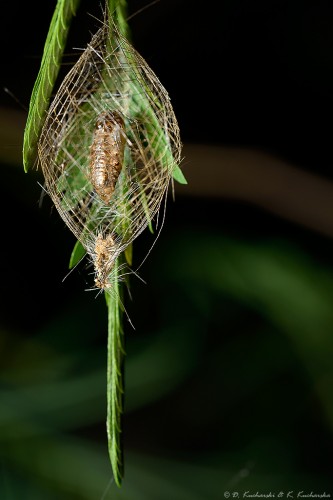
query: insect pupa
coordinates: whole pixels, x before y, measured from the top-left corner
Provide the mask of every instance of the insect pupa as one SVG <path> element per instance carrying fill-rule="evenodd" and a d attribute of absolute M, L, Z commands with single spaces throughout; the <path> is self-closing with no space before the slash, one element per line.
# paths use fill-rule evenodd
<path fill-rule="evenodd" d="M 113 238 L 110 234 L 105 237 L 101 234 L 99 234 L 96 239 L 95 246 L 95 256 L 94 263 L 96 275 L 95 280 L 95 285 L 99 288 L 104 289 L 108 287 L 108 278 L 112 270 L 114 262 L 113 256 L 115 244 L 115 242 Z"/>
<path fill-rule="evenodd" d="M 98 196 L 107 204 L 108 204 L 113 193 L 123 165 L 125 141 L 124 130 L 124 121 L 118 113 L 114 112 L 103 112 L 97 119 L 92 143 L 90 147 L 90 179 L 94 189 Z"/>

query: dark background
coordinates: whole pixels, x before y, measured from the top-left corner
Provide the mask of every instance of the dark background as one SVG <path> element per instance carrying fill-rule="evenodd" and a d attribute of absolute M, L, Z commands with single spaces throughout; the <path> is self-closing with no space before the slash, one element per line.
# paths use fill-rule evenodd
<path fill-rule="evenodd" d="M 153 68 L 171 96 L 181 127 L 183 141 L 231 144 L 263 148 L 289 158 L 305 166 L 328 173 L 327 158 L 330 154 L 329 127 L 325 124 L 329 120 L 332 103 L 332 69 L 331 56 L 333 45 L 332 23 L 333 7 L 330 1 L 234 1 L 210 2 L 209 8 L 196 6 L 188 1 L 160 1 L 140 13 L 140 9 L 148 5 L 140 0 L 133 0 L 129 5 L 130 25 L 135 46 Z M 24 105 L 28 105 L 31 91 L 39 65 L 44 42 L 54 7 L 53 3 L 7 3 L 3 7 L 2 32 L 3 85 L 9 88 Z M 69 39 L 69 53 L 73 47 L 84 47 L 100 23 L 90 16 L 101 18 L 101 5 L 97 2 L 83 0 Z M 14 106 L 9 97 L 1 95 L 3 105 Z"/>
<path fill-rule="evenodd" d="M 176 201 L 168 201 L 166 222 L 156 246 L 139 273 L 147 285 L 132 277 L 132 298 L 125 303 L 136 331 L 125 321 L 126 349 L 126 411 L 124 419 L 125 481 L 120 494 L 113 485 L 105 498 L 151 499 L 221 499 L 225 491 L 261 493 L 332 493 L 333 371 L 333 273 L 332 262 L 333 210 L 331 118 L 333 109 L 333 7 L 330 1 L 225 1 L 194 5 L 192 1 L 160 1 L 130 19 L 132 40 L 169 92 L 180 126 L 185 158 L 182 166 L 190 184 L 185 188 L 176 188 Z M 91 269 L 84 262 L 63 282 L 75 240 L 46 199 L 39 208 L 42 178 L 36 171 L 24 175 L 20 155 L 26 113 L 7 93 L 0 91 L 2 187 L 1 205 L 2 237 L 1 321 L 0 330 L 2 404 L 0 414 L 0 499 L 102 498 L 111 475 L 107 454 L 105 426 L 106 311 L 103 299 L 85 291 L 91 284 Z M 27 108 L 55 2 L 6 3 L 2 8 L 2 65 L 1 88 L 6 87 Z M 84 47 L 100 23 L 86 12 L 101 18 L 101 6 L 88 0 L 82 2 L 67 48 Z M 134 242 L 135 262 L 138 266 L 153 241 L 148 233 Z M 143 1 L 129 1 L 130 16 L 146 5 Z M 204 150 L 204 162 L 194 155 Z M 279 203 L 270 203 L 272 191 Z M 76 60 L 73 55 L 66 56 L 66 62 Z M 248 151 L 255 152 L 250 163 Z M 254 194 L 260 184 L 261 196 Z M 280 171 L 284 179 L 275 180 Z"/>

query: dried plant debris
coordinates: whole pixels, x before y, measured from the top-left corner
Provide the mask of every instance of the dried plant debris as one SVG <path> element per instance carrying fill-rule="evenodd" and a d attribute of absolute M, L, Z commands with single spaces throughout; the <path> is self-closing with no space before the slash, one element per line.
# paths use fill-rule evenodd
<path fill-rule="evenodd" d="M 64 221 L 84 247 L 94 262 L 96 275 L 95 285 L 103 289 L 109 287 L 107 273 L 112 269 L 114 261 L 145 228 L 152 220 L 159 209 L 173 173 L 180 161 L 181 147 L 178 125 L 167 93 L 154 73 L 143 59 L 112 24 L 101 27 L 61 85 L 50 107 L 38 144 L 39 159 L 45 179 L 46 188 Z"/>
<path fill-rule="evenodd" d="M 94 260 L 95 264 L 96 274 L 95 283 L 97 287 L 102 289 L 107 288 L 108 278 L 113 268 L 114 259 L 113 258 L 113 252 L 115 244 L 113 239 L 111 235 L 106 236 L 108 237 L 103 238 L 102 234 L 99 234 L 96 239 Z"/>

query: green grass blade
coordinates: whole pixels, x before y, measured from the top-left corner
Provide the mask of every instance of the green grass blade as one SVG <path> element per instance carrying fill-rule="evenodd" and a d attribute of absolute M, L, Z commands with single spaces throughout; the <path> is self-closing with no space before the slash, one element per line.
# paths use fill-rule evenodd
<path fill-rule="evenodd" d="M 62 57 L 66 42 L 71 20 L 76 11 L 79 4 L 79 0 L 58 0 L 51 22 L 44 48 L 40 69 L 32 92 L 27 120 L 24 134 L 23 153 L 23 162 L 25 173 L 34 163 L 37 156 L 37 143 L 49 104 L 50 99 L 60 67 Z"/>
<path fill-rule="evenodd" d="M 188 184 L 188 183 L 182 171 L 178 165 L 177 164 L 173 171 L 172 175 L 173 179 L 177 181 L 179 183 L 184 185 Z"/>
<path fill-rule="evenodd" d="M 133 258 L 133 245 L 132 243 L 125 249 L 124 253 L 125 259 L 129 266 L 133 265 L 132 264 Z"/>
<path fill-rule="evenodd" d="M 118 276 L 117 267 L 119 264 L 119 258 L 115 264 L 115 270 L 111 293 L 105 293 L 108 310 L 108 343 L 107 366 L 107 427 L 108 447 L 110 460 L 115 482 L 119 488 L 121 485 L 124 471 L 123 462 L 122 439 L 121 440 L 124 387 L 123 382 L 124 357 L 125 353 L 123 344 L 124 340 L 122 324 L 123 308 L 121 303 L 122 289 L 122 285 L 118 281 Z M 110 33 L 111 37 L 109 43 L 113 43 L 112 35 L 113 23 L 124 37 L 129 38 L 129 28 L 126 20 L 127 14 L 127 0 L 108 0 L 107 4 L 109 16 Z M 128 262 L 132 263 L 132 244 L 125 250 L 125 258 Z"/>
<path fill-rule="evenodd" d="M 80 241 L 77 241 L 73 249 L 70 259 L 69 265 L 69 269 L 71 269 L 75 267 L 78 262 L 82 259 L 86 252 L 85 248 L 83 246 Z"/>
<path fill-rule="evenodd" d="M 123 395 L 124 391 L 123 382 L 123 372 L 124 354 L 122 320 L 121 290 L 118 281 L 118 274 L 117 272 L 118 260 L 115 265 L 114 280 L 111 293 L 105 293 L 108 310 L 108 343 L 107 366 L 107 427 L 108 447 L 111 464 L 116 484 L 120 487 L 123 475 L 123 462 L 121 436 L 123 405 Z"/>
<path fill-rule="evenodd" d="M 117 28 L 122 35 L 129 40 L 130 36 L 129 27 L 127 21 L 127 0 L 107 0 L 108 10 L 109 14 L 110 12 L 109 20 L 114 22 Z M 111 26 L 112 29 L 112 23 Z"/>

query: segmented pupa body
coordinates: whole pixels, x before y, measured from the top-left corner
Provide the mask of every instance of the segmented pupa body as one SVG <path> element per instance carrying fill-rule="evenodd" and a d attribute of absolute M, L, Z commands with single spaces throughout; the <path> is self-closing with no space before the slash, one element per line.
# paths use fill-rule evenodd
<path fill-rule="evenodd" d="M 98 196 L 102 199 L 104 203 L 108 204 L 115 189 L 116 184 L 122 168 L 123 163 L 125 143 L 124 126 L 124 121 L 118 113 L 114 112 L 104 112 L 98 117 L 92 143 L 90 147 L 90 179 L 94 189 Z"/>
<path fill-rule="evenodd" d="M 114 263 L 113 255 L 115 246 L 115 242 L 110 234 L 105 237 L 101 234 L 99 234 L 96 239 L 95 246 L 95 256 L 94 263 L 96 275 L 95 278 L 95 285 L 99 288 L 104 289 L 108 287 L 108 278 L 113 267 Z"/>

